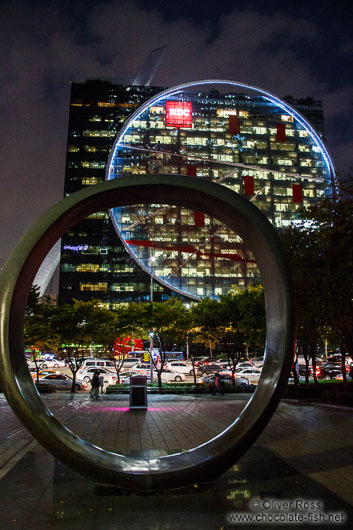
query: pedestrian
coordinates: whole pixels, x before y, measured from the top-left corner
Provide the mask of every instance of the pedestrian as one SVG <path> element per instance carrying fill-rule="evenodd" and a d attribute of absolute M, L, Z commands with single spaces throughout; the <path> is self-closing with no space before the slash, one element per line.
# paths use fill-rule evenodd
<path fill-rule="evenodd" d="M 91 382 L 91 386 L 90 397 L 93 399 L 98 400 L 99 388 L 99 374 L 98 370 L 96 370 L 90 382 Z"/>
<path fill-rule="evenodd" d="M 105 375 L 101 374 L 99 376 L 99 381 L 100 393 L 102 394 L 104 393 L 103 389 L 104 385 L 104 376 Z"/>
<path fill-rule="evenodd" d="M 349 376 L 353 381 L 353 363 L 351 363 L 349 371 Z"/>
<path fill-rule="evenodd" d="M 220 373 L 216 373 L 215 378 L 214 384 L 213 395 L 215 395 L 218 393 L 222 395 L 224 395 L 224 392 L 222 384 L 221 377 Z"/>

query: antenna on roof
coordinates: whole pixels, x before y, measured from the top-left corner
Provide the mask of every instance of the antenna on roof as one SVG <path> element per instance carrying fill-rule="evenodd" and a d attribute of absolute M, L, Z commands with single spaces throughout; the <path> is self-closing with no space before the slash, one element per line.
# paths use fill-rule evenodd
<path fill-rule="evenodd" d="M 149 86 L 162 60 L 165 51 L 168 46 L 164 46 L 152 50 L 146 58 L 140 70 L 137 75 L 132 84 L 134 86 Z"/>

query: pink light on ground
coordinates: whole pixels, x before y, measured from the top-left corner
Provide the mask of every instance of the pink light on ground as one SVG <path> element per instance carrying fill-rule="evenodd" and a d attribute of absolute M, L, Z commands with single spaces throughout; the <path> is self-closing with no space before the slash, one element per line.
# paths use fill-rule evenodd
<path fill-rule="evenodd" d="M 125 412 L 130 411 L 130 407 L 97 407 L 96 410 L 99 411 L 103 412 L 114 411 Z M 174 411 L 180 410 L 176 407 L 148 407 L 148 409 L 131 409 L 134 410 L 146 410 L 150 412 L 153 411 L 172 412 L 170 411 L 176 412 Z"/>

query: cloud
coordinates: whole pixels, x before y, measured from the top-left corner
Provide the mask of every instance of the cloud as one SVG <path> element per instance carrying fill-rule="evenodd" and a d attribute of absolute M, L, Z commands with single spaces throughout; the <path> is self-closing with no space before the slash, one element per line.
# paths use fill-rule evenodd
<path fill-rule="evenodd" d="M 0 256 L 0 264 L 20 236 L 38 215 L 50 205 L 62 198 L 65 168 L 65 155 L 68 121 L 70 81 L 84 80 L 90 77 L 134 78 L 147 54 L 154 48 L 165 44 L 169 46 L 166 58 L 154 80 L 155 85 L 167 86 L 205 78 L 226 78 L 245 82 L 272 91 L 281 97 L 290 94 L 296 97 L 313 95 L 324 100 L 329 147 L 339 159 L 337 165 L 349 165 L 351 158 L 351 130 L 347 124 L 349 135 L 336 132 L 338 122 L 352 114 L 352 88 L 349 84 L 332 88 L 320 72 L 312 69 L 310 61 L 310 49 L 315 48 L 323 37 L 314 23 L 306 19 L 277 13 L 262 15 L 254 10 L 236 10 L 220 18 L 216 33 L 209 25 L 180 19 L 167 21 L 162 13 L 156 10 L 147 11 L 133 2 L 115 1 L 109 3 L 98 2 L 86 9 L 86 17 L 79 29 L 74 25 L 60 3 L 44 5 L 13 4 L 3 6 L 0 11 L 3 27 L 0 37 L 0 51 L 3 67 L 0 88 L 0 155 L 2 195 L 0 218 L 2 233 Z"/>

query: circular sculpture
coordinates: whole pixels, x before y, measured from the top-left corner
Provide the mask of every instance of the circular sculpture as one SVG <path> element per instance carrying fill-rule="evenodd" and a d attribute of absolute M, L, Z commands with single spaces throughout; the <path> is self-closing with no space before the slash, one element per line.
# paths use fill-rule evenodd
<path fill-rule="evenodd" d="M 128 489 L 146 491 L 180 487 L 216 477 L 228 469 L 253 443 L 266 425 L 276 408 L 287 380 L 293 353 L 294 337 L 294 307 L 286 257 L 278 235 L 270 223 L 258 209 L 244 198 L 220 185 L 177 175 L 146 175 L 144 179 L 137 177 L 121 178 L 83 189 L 58 203 L 41 216 L 20 241 L 5 264 L 0 276 L 1 307 L 0 365 L 3 390 L 11 406 L 26 427 L 48 451 L 67 465 L 96 482 L 115 485 Z M 200 210 L 222 221 L 241 236 L 254 254 L 261 272 L 265 294 L 267 329 L 265 361 L 257 390 L 237 419 L 224 431 L 208 442 L 186 452 L 155 458 L 136 458 L 123 456 L 101 449 L 81 439 L 61 424 L 42 402 L 29 374 L 24 354 L 23 325 L 26 302 L 36 271 L 53 244 L 75 223 L 96 211 L 118 206 L 139 204 L 147 200 L 154 203 L 174 204 Z"/>

